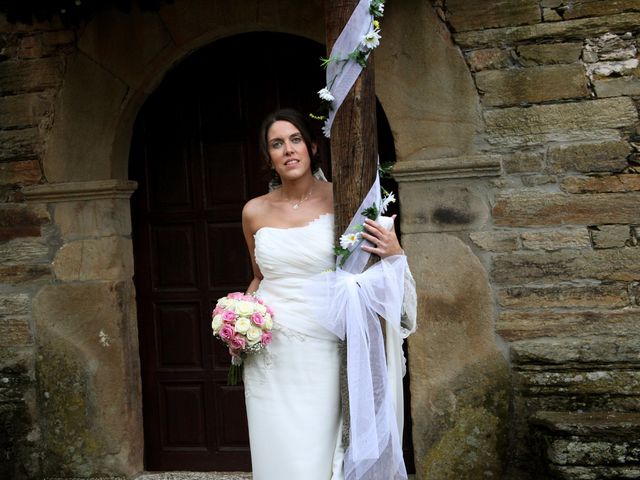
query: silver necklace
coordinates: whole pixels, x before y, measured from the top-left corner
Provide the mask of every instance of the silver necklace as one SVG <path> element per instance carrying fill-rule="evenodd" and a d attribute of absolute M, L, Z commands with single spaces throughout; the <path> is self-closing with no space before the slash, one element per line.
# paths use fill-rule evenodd
<path fill-rule="evenodd" d="M 288 203 L 292 204 L 292 208 L 294 209 L 298 209 L 303 202 L 305 201 L 312 195 L 313 191 L 313 186 L 300 200 L 294 203 L 289 198 L 284 196 L 283 192 L 282 195 L 286 199 Z"/>

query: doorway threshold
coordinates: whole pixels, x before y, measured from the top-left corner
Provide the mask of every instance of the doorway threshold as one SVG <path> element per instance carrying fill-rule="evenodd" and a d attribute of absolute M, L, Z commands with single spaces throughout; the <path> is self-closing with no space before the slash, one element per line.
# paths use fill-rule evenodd
<path fill-rule="evenodd" d="M 144 472 L 135 478 L 134 480 L 251 480 L 253 475 L 249 472 L 201 472 L 179 471 L 175 471 L 173 472 Z"/>

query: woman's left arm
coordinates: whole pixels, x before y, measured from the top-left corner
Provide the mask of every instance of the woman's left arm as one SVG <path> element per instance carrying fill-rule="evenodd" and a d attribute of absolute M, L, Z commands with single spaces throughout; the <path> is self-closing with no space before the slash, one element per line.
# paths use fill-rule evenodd
<path fill-rule="evenodd" d="M 396 235 L 394 225 L 388 230 L 379 223 L 366 218 L 364 225 L 366 231 L 362 233 L 363 238 L 369 241 L 373 246 L 364 244 L 361 248 L 365 251 L 377 255 L 382 258 L 394 255 L 405 254 Z M 392 220 L 395 221 L 396 215 L 392 215 Z"/>

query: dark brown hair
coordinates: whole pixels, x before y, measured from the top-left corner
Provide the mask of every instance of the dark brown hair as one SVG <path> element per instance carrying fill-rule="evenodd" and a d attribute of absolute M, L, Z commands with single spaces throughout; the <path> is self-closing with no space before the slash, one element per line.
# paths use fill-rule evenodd
<path fill-rule="evenodd" d="M 276 111 L 268 115 L 264 120 L 261 126 L 259 141 L 260 152 L 266 161 L 268 166 L 271 167 L 271 160 L 269 154 L 267 137 L 268 131 L 272 124 L 277 121 L 286 121 L 292 124 L 299 130 L 307 148 L 311 161 L 311 171 L 315 172 L 320 166 L 318 155 L 313 152 L 314 137 L 313 132 L 305 116 L 296 110 L 287 108 Z"/>

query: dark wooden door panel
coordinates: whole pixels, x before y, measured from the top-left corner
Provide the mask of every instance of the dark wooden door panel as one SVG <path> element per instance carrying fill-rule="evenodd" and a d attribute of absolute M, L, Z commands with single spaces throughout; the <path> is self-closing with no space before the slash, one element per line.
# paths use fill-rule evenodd
<path fill-rule="evenodd" d="M 252 277 L 241 225 L 241 209 L 248 199 L 267 192 L 268 170 L 258 151 L 257 137 L 261 119 L 271 111 L 285 106 L 311 112 L 317 105 L 316 91 L 324 86 L 323 72 L 318 66 L 318 59 L 324 52 L 323 47 L 308 40 L 287 35 L 263 33 L 242 35 L 221 40 L 189 57 L 169 73 L 141 110 L 134 128 L 130 162 L 130 178 L 140 183 L 132 199 L 133 235 L 143 393 L 146 470 L 251 470 L 243 387 L 225 385 L 230 356 L 222 343 L 211 336 L 210 313 L 218 298 L 231 291 L 244 290 Z"/>

